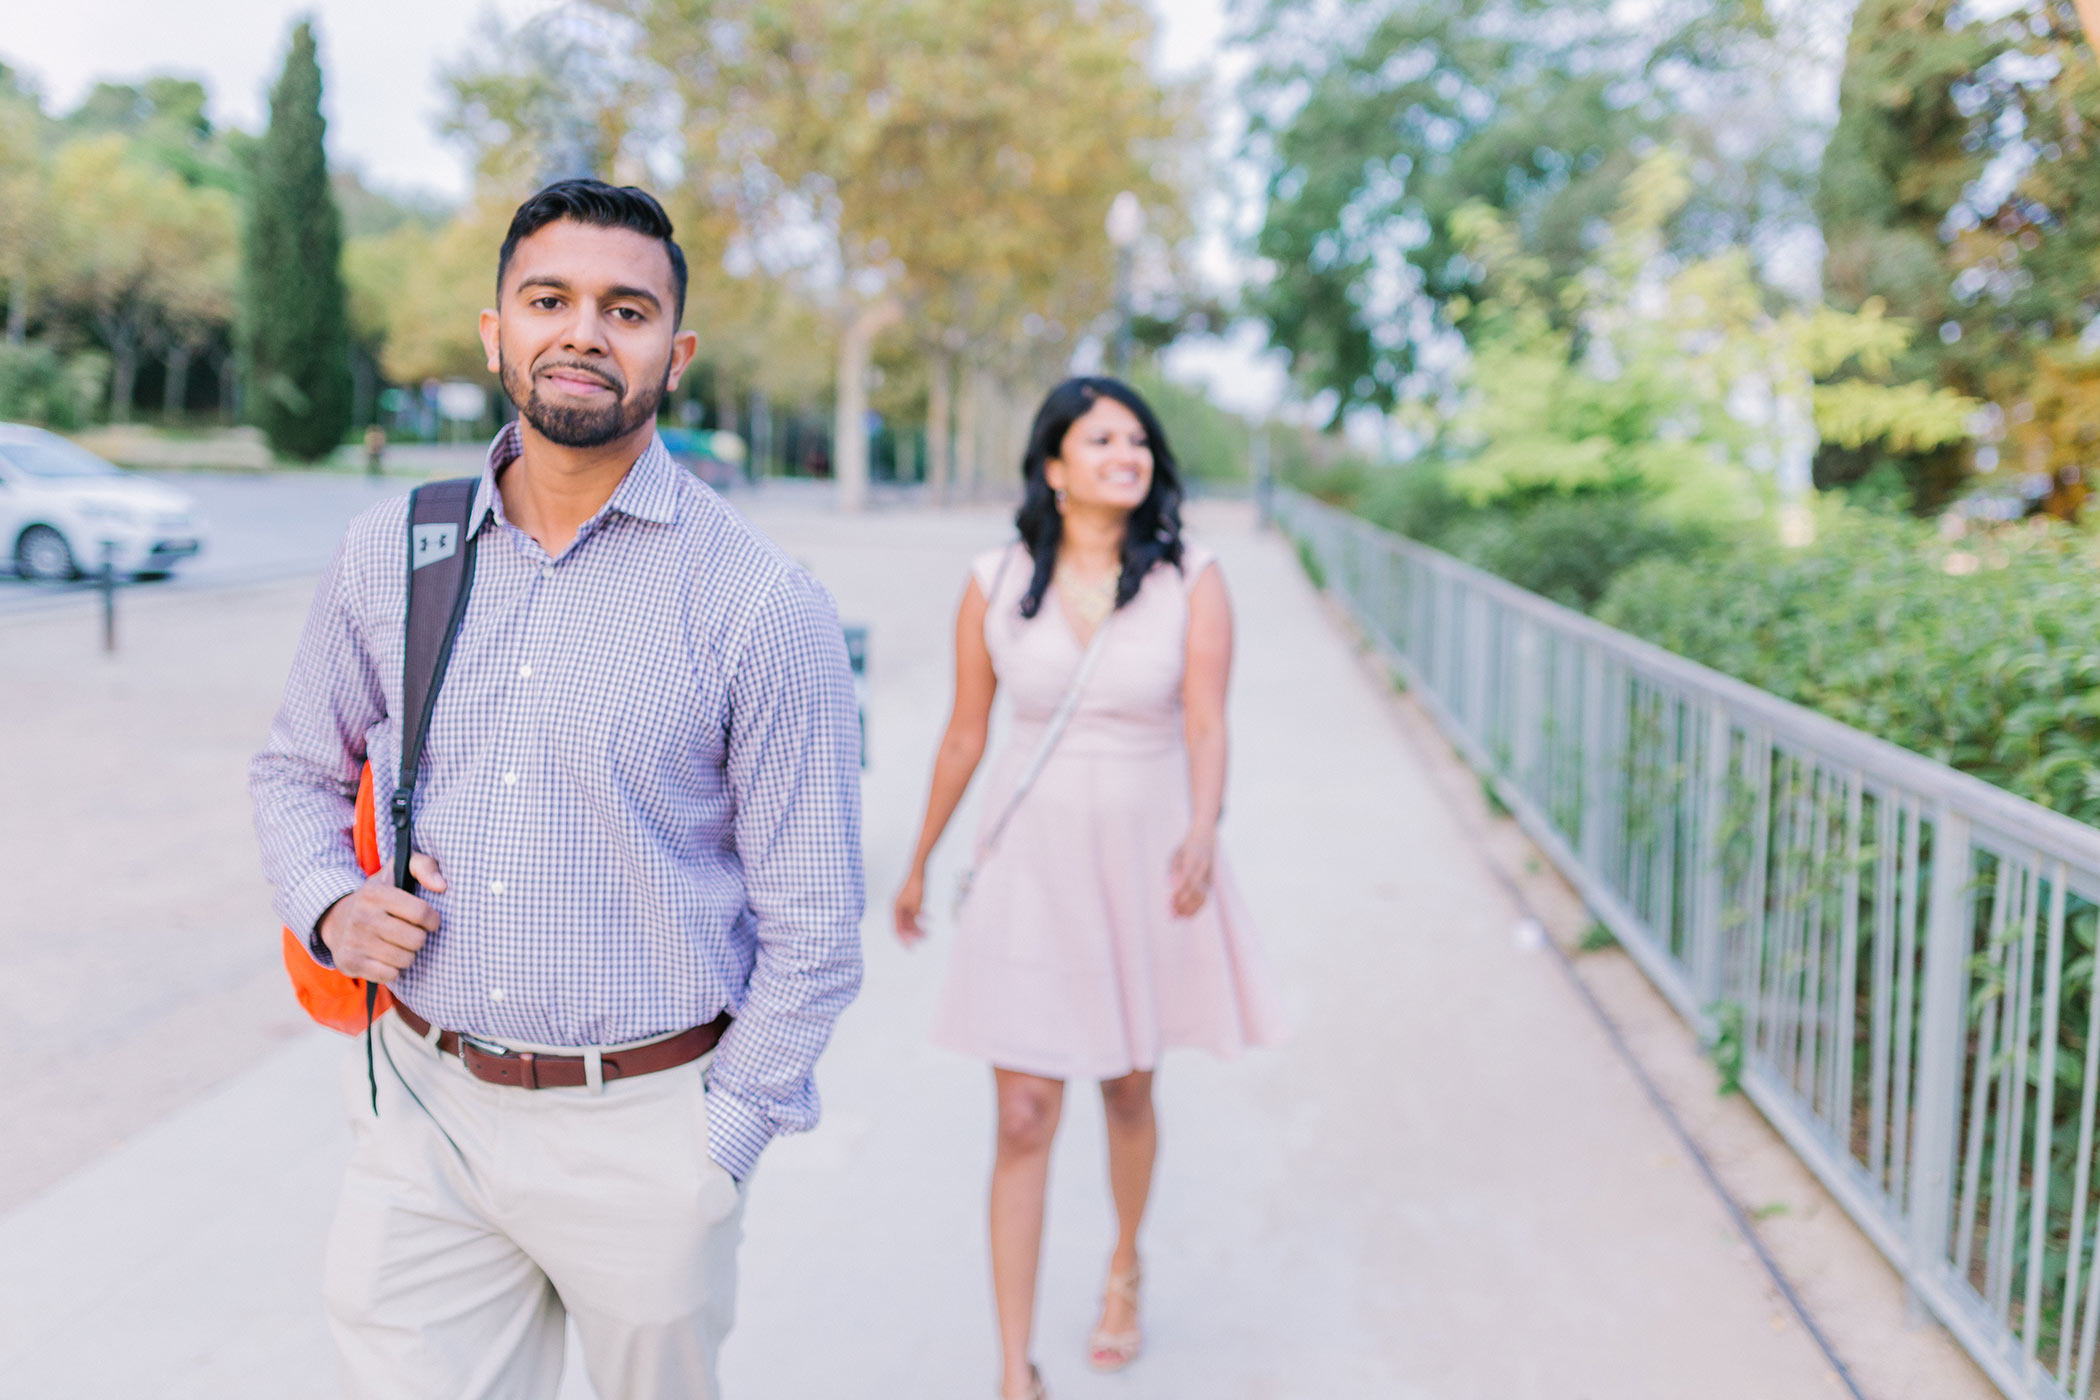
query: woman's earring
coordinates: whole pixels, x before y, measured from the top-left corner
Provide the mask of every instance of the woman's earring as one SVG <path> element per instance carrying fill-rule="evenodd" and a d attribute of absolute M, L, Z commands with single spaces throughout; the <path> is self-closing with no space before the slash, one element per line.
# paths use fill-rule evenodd
<path fill-rule="evenodd" d="M 1064 513 L 1066 502 L 1066 491 L 1062 488 L 1055 488 L 1053 493 L 1056 507 L 1060 514 Z"/>

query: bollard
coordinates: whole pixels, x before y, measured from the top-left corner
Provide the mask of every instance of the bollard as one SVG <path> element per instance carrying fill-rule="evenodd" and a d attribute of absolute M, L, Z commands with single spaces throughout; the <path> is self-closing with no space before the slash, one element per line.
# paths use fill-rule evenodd
<path fill-rule="evenodd" d="M 866 676 L 868 629 L 865 625 L 853 625 L 842 628 L 850 666 L 853 675 L 861 733 L 860 765 L 864 771 L 868 766 L 867 715 L 867 685 Z"/>
<path fill-rule="evenodd" d="M 102 595 L 103 649 L 107 654 L 114 654 L 116 646 L 114 597 L 115 593 L 114 553 L 117 545 L 112 541 L 103 541 L 102 546 L 102 561 L 98 576 L 97 585 Z"/>

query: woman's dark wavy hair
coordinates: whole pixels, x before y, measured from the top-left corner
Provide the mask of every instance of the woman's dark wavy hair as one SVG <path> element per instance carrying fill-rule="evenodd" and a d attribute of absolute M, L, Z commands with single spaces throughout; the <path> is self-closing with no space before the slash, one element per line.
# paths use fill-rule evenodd
<path fill-rule="evenodd" d="M 1152 482 L 1146 498 L 1129 514 L 1122 550 L 1122 567 L 1115 600 L 1117 609 L 1132 601 L 1150 570 L 1162 562 L 1179 567 L 1182 560 L 1180 509 L 1182 491 L 1175 460 L 1161 424 L 1142 396 L 1124 382 L 1104 375 L 1069 378 L 1052 389 L 1035 415 L 1023 464 L 1024 498 L 1014 522 L 1033 559 L 1033 577 L 1018 609 L 1024 617 L 1035 618 L 1052 578 L 1062 531 L 1062 517 L 1045 474 L 1046 462 L 1060 456 L 1070 427 L 1104 397 L 1129 409 L 1140 422 L 1152 455 Z"/>

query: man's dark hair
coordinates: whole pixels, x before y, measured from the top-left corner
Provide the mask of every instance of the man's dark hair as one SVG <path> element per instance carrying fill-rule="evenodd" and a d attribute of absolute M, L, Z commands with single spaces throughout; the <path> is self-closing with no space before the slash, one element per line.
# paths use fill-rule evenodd
<path fill-rule="evenodd" d="M 542 188 L 517 208 L 499 254 L 497 286 L 498 298 L 517 243 L 550 224 L 565 219 L 601 228 L 624 228 L 663 242 L 673 273 L 676 318 L 673 326 L 682 321 L 688 278 L 684 254 L 673 238 L 673 224 L 657 198 L 635 186 L 615 187 L 594 178 L 562 179 Z"/>

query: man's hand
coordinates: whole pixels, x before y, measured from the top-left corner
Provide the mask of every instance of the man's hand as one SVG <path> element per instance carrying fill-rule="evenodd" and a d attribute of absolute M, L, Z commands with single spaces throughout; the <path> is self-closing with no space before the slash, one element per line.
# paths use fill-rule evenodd
<path fill-rule="evenodd" d="M 337 970 L 350 977 L 390 984 L 409 966 L 429 935 L 440 927 L 437 912 L 427 902 L 394 886 L 390 873 L 383 870 L 369 877 L 363 887 L 330 907 L 322 917 L 318 932 L 334 959 Z M 419 885 L 436 893 L 447 887 L 434 859 L 418 851 L 410 857 L 410 871 Z"/>

